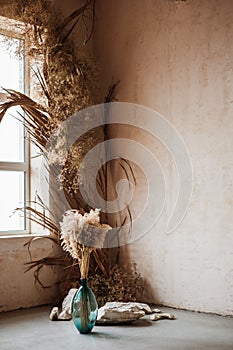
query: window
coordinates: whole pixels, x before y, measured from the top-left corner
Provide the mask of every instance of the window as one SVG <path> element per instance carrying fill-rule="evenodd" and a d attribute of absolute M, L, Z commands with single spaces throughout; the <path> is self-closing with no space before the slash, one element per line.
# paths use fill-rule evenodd
<path fill-rule="evenodd" d="M 43 223 L 38 223 L 37 218 L 32 212 L 28 213 L 23 209 L 27 204 L 34 210 L 41 211 L 41 206 L 37 202 L 37 193 L 42 198 L 44 205 L 43 210 L 43 214 L 49 216 L 49 211 L 44 208 L 49 206 L 49 189 L 48 180 L 49 176 L 43 162 L 43 157 L 38 157 L 40 152 L 36 146 L 30 141 L 29 134 L 26 130 L 22 116 L 23 110 L 19 107 L 11 107 L 5 115 L 3 119 L 0 123 L 0 237 L 32 233 L 38 235 L 49 235 L 49 231 L 44 227 Z M 29 95 L 36 100 L 41 99 L 41 88 L 35 73 L 32 72 L 42 68 L 42 62 L 40 57 L 36 58 L 28 58 L 25 53 L 25 47 L 30 45 L 28 37 L 24 35 L 24 27 L 21 22 L 5 18 L 0 16 L 0 103 L 7 102 L 7 91 L 3 89 L 12 89 Z M 22 211 L 15 211 L 16 208 L 22 208 Z M 41 169 L 43 169 L 42 175 L 40 176 Z"/>
<path fill-rule="evenodd" d="M 30 168 L 29 159 L 29 145 L 26 139 L 26 132 L 25 127 L 20 117 L 21 110 L 17 107 L 12 107 L 5 115 L 0 125 L 0 234 L 17 233 L 28 233 L 30 230 L 29 223 L 26 219 L 26 214 L 23 210 L 14 212 L 14 208 L 24 207 L 30 196 L 29 175 Z M 27 64 L 24 53 L 25 41 L 22 35 L 18 33 L 12 34 L 0 26 L 0 88 L 13 89 L 24 93 L 27 92 L 26 80 Z M 7 101 L 7 95 L 5 91 L 1 89 L 0 98 L 0 103 Z M 5 22 L 0 19 L 0 23 Z"/>

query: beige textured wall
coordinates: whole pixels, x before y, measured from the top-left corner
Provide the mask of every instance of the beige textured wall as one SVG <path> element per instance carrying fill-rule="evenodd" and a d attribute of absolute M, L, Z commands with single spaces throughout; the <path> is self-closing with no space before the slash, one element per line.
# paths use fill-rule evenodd
<path fill-rule="evenodd" d="M 47 304 L 52 303 L 58 295 L 56 286 L 49 289 L 44 289 L 40 286 L 35 284 L 35 280 L 33 274 L 34 270 L 25 273 L 27 266 L 24 264 L 30 261 L 29 255 L 27 249 L 28 248 L 23 245 L 28 242 L 30 238 L 0 238 L 0 312 L 22 308 Z M 32 260 L 37 260 L 49 255 L 54 256 L 56 253 L 51 243 L 47 240 L 39 241 L 32 244 L 31 248 Z M 42 267 L 40 278 L 43 283 L 48 286 L 56 282 L 58 275 L 58 270 L 50 267 Z"/>
<path fill-rule="evenodd" d="M 155 150 L 164 170 L 169 186 L 165 209 L 157 225 L 143 238 L 125 248 L 125 253 L 137 263 L 138 269 L 149 282 L 151 288 L 147 295 L 147 300 L 187 309 L 233 315 L 233 222 L 232 218 L 233 200 L 233 117 L 233 2 L 229 0 L 191 0 L 183 1 L 161 0 L 97 0 L 97 19 L 94 41 L 95 54 L 102 67 L 104 90 L 113 79 L 120 79 L 121 82 L 117 92 L 118 101 L 134 102 L 154 109 L 170 120 L 182 136 L 189 150 L 193 165 L 193 194 L 189 210 L 183 221 L 173 234 L 165 235 L 165 228 L 177 188 L 174 167 L 167 152 L 151 140 L 147 141 L 148 146 Z M 135 134 L 129 131 L 128 136 L 133 138 Z M 141 143 L 147 139 L 141 135 Z"/>

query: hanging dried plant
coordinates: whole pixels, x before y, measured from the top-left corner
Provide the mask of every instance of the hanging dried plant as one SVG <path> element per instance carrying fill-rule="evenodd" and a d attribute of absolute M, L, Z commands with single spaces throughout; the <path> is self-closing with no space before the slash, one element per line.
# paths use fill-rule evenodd
<path fill-rule="evenodd" d="M 99 102 L 98 89 L 97 66 L 76 47 L 72 39 L 72 33 L 76 25 L 83 25 L 84 31 L 84 43 L 88 42 L 93 32 L 95 0 L 87 0 L 84 6 L 77 9 L 66 18 L 61 20 L 54 11 L 50 2 L 43 0 L 14 0 L 5 12 L 10 17 L 16 18 L 24 24 L 24 32 L 27 38 L 26 53 L 33 63 L 33 73 L 36 77 L 44 94 L 35 100 L 15 90 L 5 89 L 8 100 L 0 105 L 0 122 L 9 108 L 19 105 L 23 110 L 22 117 L 25 121 L 27 129 L 32 141 L 43 155 L 48 141 L 55 131 L 59 133 L 62 122 L 75 113 Z M 79 190 L 78 182 L 79 166 L 87 152 L 99 142 L 108 139 L 108 129 L 106 125 L 83 135 L 70 149 L 65 159 L 61 173 L 57 174 L 67 200 L 71 208 L 80 211 L 86 212 L 91 209 L 83 200 Z M 52 219 L 51 213 L 38 196 L 41 211 L 33 209 L 33 202 L 25 208 L 31 220 L 50 230 L 52 236 L 45 239 L 51 239 L 60 246 L 60 238 L 64 239 L 64 229 L 62 233 L 56 219 Z M 103 276 L 103 283 L 115 278 L 116 267 L 112 269 L 108 249 L 95 249 L 90 259 L 90 275 Z M 54 257 L 48 257 L 35 261 L 31 261 L 28 265 L 28 269 L 36 268 L 34 275 L 37 282 L 42 283 L 39 278 L 40 269 L 45 265 L 62 265 L 68 269 L 67 279 L 71 284 L 73 269 L 75 264 L 67 253 Z M 107 198 L 108 190 L 108 176 L 111 176 L 111 167 L 107 164 L 102 167 L 97 180 L 98 188 L 103 198 Z M 87 255 L 83 245 L 77 245 L 77 256 L 82 275 L 86 275 L 89 264 L 90 248 Z M 124 159 L 119 159 L 119 165 L 127 178 L 131 177 L 135 181 L 132 169 L 129 162 Z M 115 90 L 119 82 L 110 87 L 104 102 L 109 102 L 115 99 Z M 118 227 L 131 220 L 130 208 L 127 208 L 120 221 L 116 223 Z M 125 301 L 132 300 L 133 289 L 127 292 L 127 287 L 124 294 Z M 102 222 L 108 223 L 108 215 L 102 215 Z M 59 157 L 59 149 L 55 149 L 54 156 Z M 33 239 L 27 243 L 29 252 Z M 86 268 L 82 267 L 82 262 L 86 259 Z M 122 300 L 118 293 L 116 300 Z M 48 167 L 49 171 L 54 171 L 53 167 Z M 53 187 L 51 182 L 50 187 L 52 192 Z M 44 213 L 49 211 L 49 217 Z M 139 279 L 135 276 L 135 281 Z"/>

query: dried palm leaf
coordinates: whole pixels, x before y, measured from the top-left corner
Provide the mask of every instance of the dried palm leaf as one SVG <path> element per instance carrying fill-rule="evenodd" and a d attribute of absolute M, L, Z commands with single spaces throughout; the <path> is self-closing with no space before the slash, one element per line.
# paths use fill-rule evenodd
<path fill-rule="evenodd" d="M 4 103 L 0 104 L 0 123 L 3 118 L 5 114 L 11 107 L 20 106 L 25 114 L 21 114 L 21 118 L 22 117 L 29 132 L 34 138 L 34 140 L 39 147 L 42 148 L 46 146 L 47 140 L 50 134 L 49 125 L 50 117 L 47 112 L 45 108 L 41 105 L 34 101 L 23 93 L 13 90 L 9 89 L 5 89 L 8 97 L 8 101 Z"/>
<path fill-rule="evenodd" d="M 80 17 L 83 19 L 83 23 L 87 34 L 88 28 L 85 21 L 86 13 L 86 12 L 91 10 L 93 13 L 95 5 L 95 1 L 91 0 L 87 0 L 84 6 L 83 6 L 79 8 L 73 12 L 66 18 L 65 17 L 64 21 L 55 28 L 55 32 L 56 34 L 60 39 L 62 43 L 66 40 L 71 33 L 72 32 Z M 89 35 L 85 34 L 86 38 L 85 43 L 87 43 L 87 38 L 91 39 L 90 38 L 91 34 L 92 35 L 93 30 L 94 16 L 91 20 L 91 30 Z M 75 23 L 68 32 L 64 35 L 63 31 L 67 29 L 67 27 L 76 19 Z"/>

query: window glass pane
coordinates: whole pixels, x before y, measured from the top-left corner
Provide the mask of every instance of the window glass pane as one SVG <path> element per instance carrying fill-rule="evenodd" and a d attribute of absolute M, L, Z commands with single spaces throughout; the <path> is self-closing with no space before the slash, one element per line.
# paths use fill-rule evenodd
<path fill-rule="evenodd" d="M 11 89 L 19 91 L 23 91 L 24 64 L 23 56 L 23 52 L 24 42 L 22 39 L 10 38 L 4 35 L 0 34 L 0 67 L 1 71 L 0 78 L 0 86 L 7 89 Z"/>
<path fill-rule="evenodd" d="M 5 36 L 0 34 L 0 87 L 19 91 L 23 91 L 24 81 L 24 75 L 23 49 L 23 40 L 12 38 L 8 38 Z M 5 161 L 24 162 L 24 150 L 25 146 L 24 131 L 24 125 L 15 118 L 20 118 L 20 117 L 17 111 L 21 110 L 17 107 L 9 108 L 9 112 L 4 117 L 0 125 L 0 161 Z M 1 101 L 1 95 L 0 97 L 0 103 Z"/>
<path fill-rule="evenodd" d="M 16 112 L 16 108 L 11 108 L 5 115 L 0 125 L 0 161 L 9 162 L 25 162 L 24 151 L 25 144 L 24 139 L 24 128 L 23 123 L 13 117 L 16 115 L 18 119 L 19 117 Z"/>
<path fill-rule="evenodd" d="M 14 208 L 25 206 L 25 195 L 24 191 L 25 185 L 25 173 L 18 171 L 0 171 L 0 231 L 25 230 L 25 219 L 23 214 L 19 211 L 14 214 Z"/>

